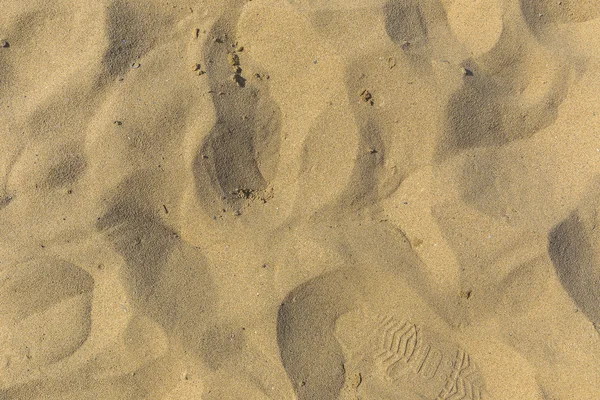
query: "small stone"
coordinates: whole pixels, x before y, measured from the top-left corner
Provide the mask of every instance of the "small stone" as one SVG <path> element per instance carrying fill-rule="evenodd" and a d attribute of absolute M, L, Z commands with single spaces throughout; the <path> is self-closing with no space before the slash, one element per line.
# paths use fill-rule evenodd
<path fill-rule="evenodd" d="M 388 65 L 390 69 L 393 69 L 396 65 L 397 62 L 395 57 L 389 57 L 388 60 Z"/>
<path fill-rule="evenodd" d="M 192 71 L 196 71 L 200 70 L 201 66 L 201 64 L 197 63 L 192 66 Z"/>
<path fill-rule="evenodd" d="M 136 62 L 132 64 L 131 67 L 133 69 L 137 69 L 141 67 L 141 64 Z"/>
<path fill-rule="evenodd" d="M 1 42 L 0 40 L 0 46 L 4 48 L 8 48 L 10 47 L 10 43 L 6 40 L 2 40 Z"/>
<path fill-rule="evenodd" d="M 462 67 L 461 69 L 461 73 L 462 71 L 463 75 L 468 76 L 473 76 L 473 72 L 470 70 L 466 68 Z"/>

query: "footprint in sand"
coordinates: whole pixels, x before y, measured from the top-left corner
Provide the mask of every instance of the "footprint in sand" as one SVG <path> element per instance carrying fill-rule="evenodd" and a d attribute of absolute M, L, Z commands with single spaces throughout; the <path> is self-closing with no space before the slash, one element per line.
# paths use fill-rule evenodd
<path fill-rule="evenodd" d="M 460 346 L 425 328 L 406 320 L 402 321 L 393 317 L 368 315 L 357 309 L 340 317 L 336 324 L 336 337 L 344 349 L 346 377 L 360 376 L 360 385 L 353 384 L 359 393 L 372 396 L 383 396 L 390 399 L 402 399 L 413 398 L 437 400 L 446 399 L 490 399 L 485 390 L 485 383 L 477 367 L 469 355 Z"/>
<path fill-rule="evenodd" d="M 281 139 L 279 135 L 281 115 L 279 108 L 270 97 L 267 88 L 256 83 L 257 79 L 247 79 L 243 77 L 246 72 L 238 54 L 239 48 L 234 38 L 235 33 L 231 28 L 231 20 L 235 21 L 239 19 L 240 8 L 232 7 L 230 11 L 216 22 L 211 31 L 206 46 L 207 50 L 205 60 L 211 93 L 216 115 L 216 122 L 197 152 L 193 167 L 196 183 L 197 197 L 202 205 L 211 213 L 217 213 L 222 209 L 240 209 L 246 199 L 265 190 L 277 165 L 277 155 Z"/>
<path fill-rule="evenodd" d="M 282 361 L 299 399 L 375 398 L 380 399 L 413 399 L 446 400 L 469 399 L 473 400 L 490 399 L 482 374 L 471 357 L 456 341 L 438 332 L 425 322 L 427 317 L 422 313 L 413 313 L 422 305 L 402 300 L 403 307 L 412 308 L 414 320 L 376 314 L 382 306 L 393 312 L 389 305 L 381 304 L 368 306 L 360 297 L 347 272 L 337 271 L 316 278 L 300 286 L 291 292 L 280 308 L 278 322 L 278 340 Z M 407 301 L 415 299 L 408 294 Z M 380 290 L 387 290 L 379 285 Z"/>
<path fill-rule="evenodd" d="M 91 329 L 91 315 L 93 279 L 86 271 L 66 262 L 49 258 L 40 258 L 27 261 L 2 272 L 0 276 L 0 391 L 17 384 L 40 379 L 39 371 L 69 357 L 79 349 L 87 339 Z"/>

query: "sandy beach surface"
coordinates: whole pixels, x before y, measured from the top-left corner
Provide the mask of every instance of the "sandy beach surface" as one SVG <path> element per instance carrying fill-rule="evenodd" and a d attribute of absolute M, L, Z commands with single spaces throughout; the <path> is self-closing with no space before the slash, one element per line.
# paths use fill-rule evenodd
<path fill-rule="evenodd" d="M 600 119 L 600 0 L 1 0 L 0 17 L 0 400 L 238 400 L 459 400 L 600 400 Z"/>

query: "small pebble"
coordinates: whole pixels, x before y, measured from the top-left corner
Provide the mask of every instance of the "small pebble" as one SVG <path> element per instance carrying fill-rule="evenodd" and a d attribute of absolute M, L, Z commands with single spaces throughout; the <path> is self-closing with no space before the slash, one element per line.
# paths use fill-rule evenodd
<path fill-rule="evenodd" d="M 10 46 L 9 42 L 5 40 L 3 40 L 0 42 L 0 46 L 4 48 L 9 48 Z"/>
<path fill-rule="evenodd" d="M 397 62 L 395 57 L 389 57 L 388 60 L 388 67 L 391 69 L 393 69 L 396 65 Z"/>
<path fill-rule="evenodd" d="M 473 72 L 472 71 L 468 69 L 463 67 L 462 69 L 461 67 L 461 70 L 463 74 L 463 75 L 468 76 L 473 76 Z"/>

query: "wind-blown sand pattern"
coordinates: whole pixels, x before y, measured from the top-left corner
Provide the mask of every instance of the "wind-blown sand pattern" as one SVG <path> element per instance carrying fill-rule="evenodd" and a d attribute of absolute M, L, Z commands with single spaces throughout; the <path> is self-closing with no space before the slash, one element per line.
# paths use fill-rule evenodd
<path fill-rule="evenodd" d="M 0 400 L 171 399 L 555 400 L 600 399 L 600 56 L 600 2 L 596 0 L 122 0 L 80 1 L 3 0 L 0 11 Z"/>

